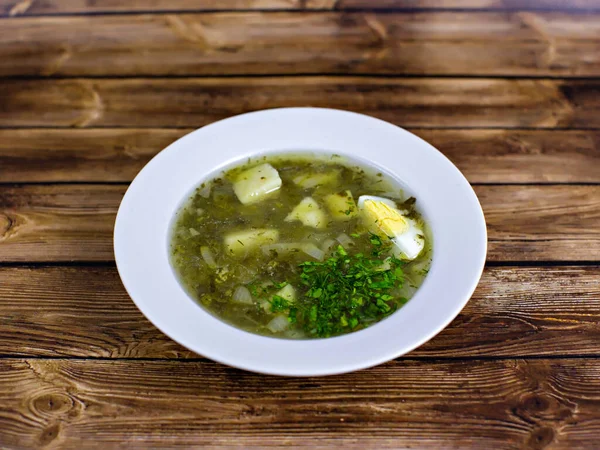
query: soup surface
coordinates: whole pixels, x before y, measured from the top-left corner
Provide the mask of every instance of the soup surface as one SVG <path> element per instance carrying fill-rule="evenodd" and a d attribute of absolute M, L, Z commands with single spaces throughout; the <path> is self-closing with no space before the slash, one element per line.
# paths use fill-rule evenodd
<path fill-rule="evenodd" d="M 415 208 L 416 198 L 406 196 L 400 186 L 387 176 L 339 156 L 288 154 L 253 159 L 199 186 L 175 216 L 170 245 L 172 264 L 183 286 L 194 299 L 215 316 L 235 326 L 254 333 L 283 338 L 323 338 L 360 330 L 390 315 L 407 302 L 426 276 L 431 260 L 431 247 L 425 224 Z"/>

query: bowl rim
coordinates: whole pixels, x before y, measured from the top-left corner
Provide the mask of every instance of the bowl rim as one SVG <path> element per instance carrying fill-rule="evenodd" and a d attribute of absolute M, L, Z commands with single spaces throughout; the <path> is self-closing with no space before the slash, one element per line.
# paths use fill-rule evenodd
<path fill-rule="evenodd" d="M 485 264 L 487 248 L 487 233 L 484 216 L 475 192 L 460 171 L 440 152 L 427 142 L 400 127 L 370 116 L 334 109 L 304 107 L 270 109 L 238 115 L 207 125 L 180 138 L 153 157 L 137 175 L 125 193 L 116 217 L 114 233 L 114 249 L 117 268 L 126 290 L 138 308 L 158 329 L 183 346 L 209 359 L 242 369 L 265 374 L 296 376 L 332 375 L 371 367 L 406 354 L 429 340 L 449 324 L 465 306 L 477 286 Z M 416 199 L 434 238 L 432 263 L 428 276 L 410 301 L 390 317 L 364 330 L 333 338 L 306 340 L 288 340 L 256 335 L 234 327 L 213 316 L 190 298 L 178 281 L 169 260 L 167 240 L 173 217 L 193 188 L 236 162 L 242 162 L 250 156 L 298 151 L 335 153 L 376 166 L 401 182 Z"/>

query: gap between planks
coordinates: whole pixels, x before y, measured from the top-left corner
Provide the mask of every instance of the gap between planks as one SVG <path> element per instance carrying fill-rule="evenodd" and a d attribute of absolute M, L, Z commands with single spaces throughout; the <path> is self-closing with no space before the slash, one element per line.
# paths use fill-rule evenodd
<path fill-rule="evenodd" d="M 291 2 L 273 1 L 256 1 L 251 4 L 241 1 L 214 1 L 194 2 L 161 0 L 152 2 L 152 7 L 141 5 L 137 6 L 131 1 L 120 1 L 121 7 L 104 6 L 102 2 L 78 1 L 65 2 L 51 1 L 41 2 L 34 0 L 0 0 L 0 17 L 11 19 L 22 17 L 56 17 L 110 15 L 189 13 L 265 12 L 323 12 L 340 11 L 389 13 L 398 12 L 463 12 L 467 13 L 525 11 L 546 11 L 577 12 L 586 13 L 600 11 L 600 5 L 593 0 L 566 1 L 562 0 L 525 0 L 509 2 L 497 1 L 470 1 L 435 1 L 431 2 L 399 1 L 395 4 L 389 1 L 373 0 L 296 0 Z"/>

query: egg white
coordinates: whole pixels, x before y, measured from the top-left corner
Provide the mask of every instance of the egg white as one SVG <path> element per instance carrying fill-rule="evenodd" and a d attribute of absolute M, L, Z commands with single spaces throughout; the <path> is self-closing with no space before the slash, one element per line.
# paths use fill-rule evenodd
<path fill-rule="evenodd" d="M 407 226 L 397 230 L 391 230 L 391 236 L 389 232 L 384 234 L 389 236 L 394 245 L 392 249 L 392 254 L 399 259 L 408 260 L 414 260 L 423 250 L 425 245 L 424 232 L 420 224 L 413 219 L 406 217 L 404 211 L 398 210 L 397 205 L 393 200 L 381 197 L 364 195 L 359 197 L 357 204 L 359 210 L 364 216 L 365 212 L 365 202 L 368 200 L 384 203 L 401 215 Z M 379 218 L 383 221 L 384 217 Z"/>

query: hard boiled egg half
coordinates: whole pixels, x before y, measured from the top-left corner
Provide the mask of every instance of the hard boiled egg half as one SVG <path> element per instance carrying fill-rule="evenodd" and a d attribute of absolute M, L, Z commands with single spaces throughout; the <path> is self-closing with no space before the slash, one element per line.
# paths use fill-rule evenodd
<path fill-rule="evenodd" d="M 382 237 L 386 236 L 390 238 L 393 243 L 393 253 L 397 258 L 407 260 L 413 260 L 422 252 L 425 244 L 424 232 L 420 224 L 416 221 L 402 214 L 398 209 L 396 204 L 393 200 L 381 197 L 364 195 L 359 197 L 357 204 L 362 219 L 366 227 L 372 232 Z"/>

